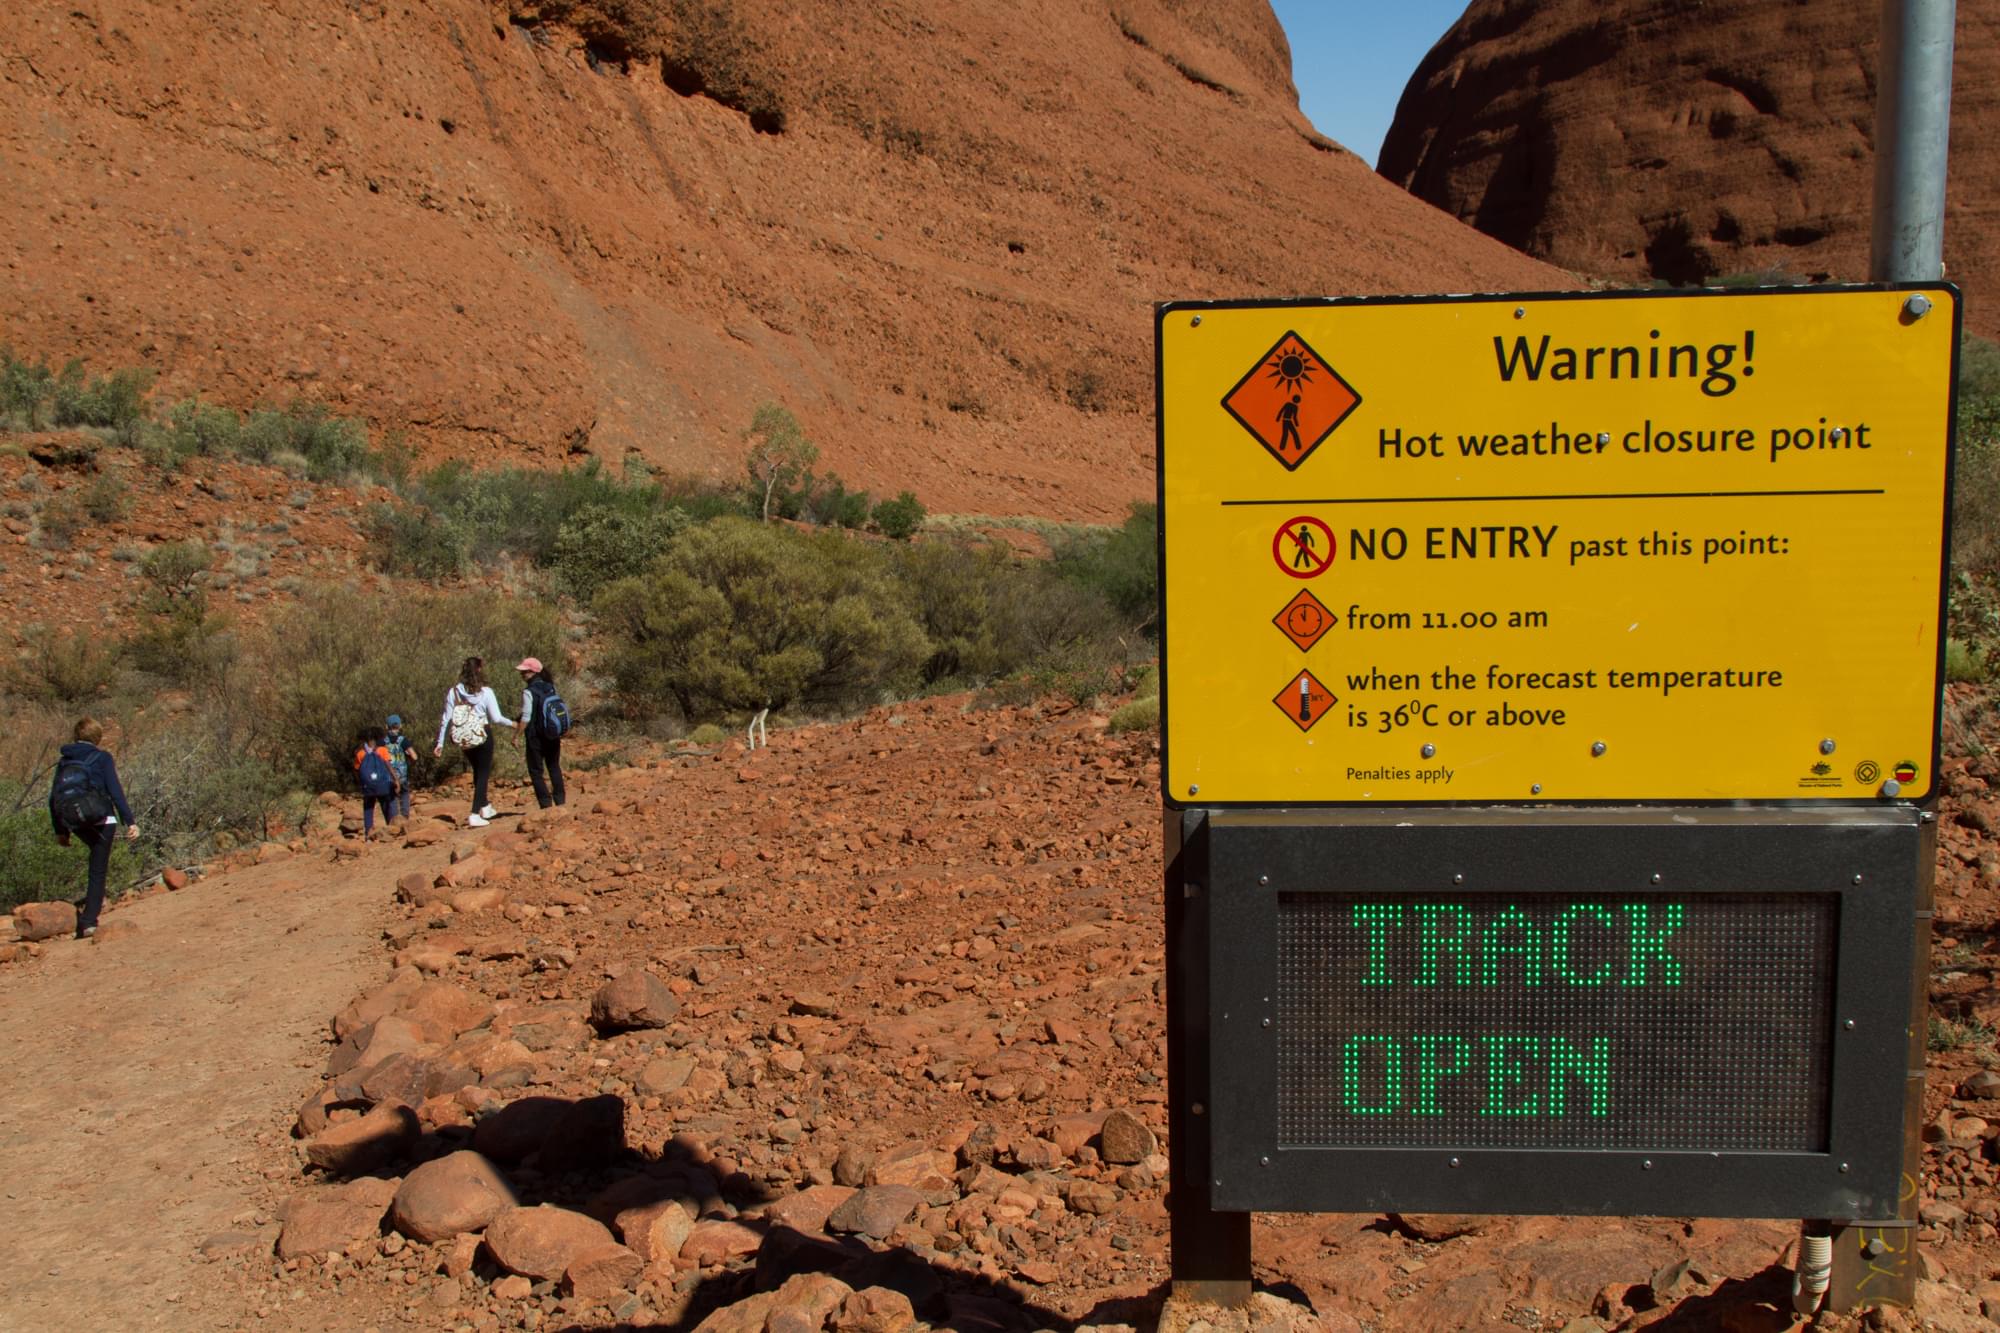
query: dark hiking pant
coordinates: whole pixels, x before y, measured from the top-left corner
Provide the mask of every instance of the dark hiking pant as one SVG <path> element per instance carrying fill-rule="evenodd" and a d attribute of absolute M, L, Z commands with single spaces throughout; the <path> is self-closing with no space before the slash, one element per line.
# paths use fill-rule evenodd
<path fill-rule="evenodd" d="M 486 739 L 480 744 L 464 751 L 472 770 L 474 787 L 472 801 L 472 810 L 476 814 L 488 805 L 488 787 L 494 761 L 495 736 L 489 731 Z"/>
<path fill-rule="evenodd" d="M 121 827 L 113 824 L 98 824 L 77 833 L 89 848 L 87 890 L 83 908 L 78 917 L 78 931 L 96 927 L 104 903 L 110 856 Z"/>
<path fill-rule="evenodd" d="M 566 799 L 564 780 L 560 762 L 561 739 L 545 739 L 530 730 L 525 741 L 525 762 L 539 807 L 564 806 Z"/>

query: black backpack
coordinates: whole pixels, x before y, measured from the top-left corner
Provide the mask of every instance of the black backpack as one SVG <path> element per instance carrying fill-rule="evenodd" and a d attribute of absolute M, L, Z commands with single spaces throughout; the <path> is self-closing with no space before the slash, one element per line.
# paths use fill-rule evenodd
<path fill-rule="evenodd" d="M 98 785 L 87 764 L 80 760 L 68 760 L 60 764 L 55 777 L 51 800 L 52 809 L 65 831 L 75 833 L 103 823 L 113 812 L 113 805 L 108 795 Z"/>

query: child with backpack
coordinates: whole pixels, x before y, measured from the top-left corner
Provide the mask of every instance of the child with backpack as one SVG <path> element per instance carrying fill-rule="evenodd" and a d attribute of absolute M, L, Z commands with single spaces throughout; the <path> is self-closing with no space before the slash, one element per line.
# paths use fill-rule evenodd
<path fill-rule="evenodd" d="M 359 737 L 360 745 L 355 757 L 355 766 L 362 797 L 363 817 L 363 841 L 372 841 L 375 809 L 379 805 L 382 811 L 385 825 L 393 818 L 398 784 L 390 753 L 386 745 L 386 734 L 381 727 L 362 730 Z"/>
<path fill-rule="evenodd" d="M 73 836 L 81 838 L 90 849 L 86 897 L 77 922 L 76 937 L 81 940 L 95 935 L 104 899 L 110 854 L 121 822 L 129 841 L 140 835 L 117 775 L 113 757 L 99 746 L 104 734 L 101 725 L 92 718 L 84 716 L 73 727 L 73 742 L 62 745 L 48 803 L 58 844 L 68 847 Z"/>
<path fill-rule="evenodd" d="M 525 738 L 525 762 L 539 807 L 562 806 L 567 801 L 560 761 L 561 740 L 572 728 L 569 711 L 556 689 L 552 674 L 539 659 L 531 656 L 516 664 L 524 685 L 521 715 Z"/>
<path fill-rule="evenodd" d="M 406 821 L 411 815 L 411 784 L 410 780 L 411 758 L 415 746 L 404 732 L 400 716 L 392 714 L 387 719 L 387 732 L 385 742 L 398 783 L 397 812 Z"/>
<path fill-rule="evenodd" d="M 494 757 L 494 739 L 488 724 L 516 728 L 519 724 L 505 717 L 490 686 L 486 684 L 483 659 L 469 656 L 462 665 L 460 678 L 447 692 L 433 755 L 441 758 L 446 735 L 464 752 L 473 773 L 472 812 L 467 821 L 469 827 L 485 827 L 496 815 L 496 809 L 488 803 L 488 788 Z"/>

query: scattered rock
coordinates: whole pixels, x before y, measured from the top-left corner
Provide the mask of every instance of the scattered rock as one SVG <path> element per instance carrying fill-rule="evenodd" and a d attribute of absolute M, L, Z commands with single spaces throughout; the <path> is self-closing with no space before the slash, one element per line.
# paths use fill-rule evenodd
<path fill-rule="evenodd" d="M 870 1286 L 854 1292 L 846 1298 L 830 1324 L 835 1333 L 905 1333 L 916 1324 L 915 1312 L 910 1299 L 901 1292 L 878 1286 Z"/>
<path fill-rule="evenodd" d="M 566 1295 L 603 1302 L 637 1285 L 645 1266 L 640 1256 L 625 1246 L 608 1240 L 584 1248 L 570 1259 L 562 1274 L 562 1290 Z"/>
<path fill-rule="evenodd" d="M 544 1204 L 532 1208 L 513 1207 L 502 1210 L 487 1227 L 483 1237 L 488 1251 L 499 1264 L 510 1272 L 541 1280 L 560 1279 L 572 1261 L 591 1248 L 615 1243 L 608 1230 L 601 1224 L 582 1214 Z"/>
<path fill-rule="evenodd" d="M 33 902 L 22 904 L 14 909 L 13 920 L 18 938 L 27 943 L 72 936 L 77 929 L 77 911 L 69 902 Z"/>
<path fill-rule="evenodd" d="M 516 1205 L 516 1198 L 507 1181 L 489 1161 L 476 1151 L 462 1150 L 417 1166 L 404 1180 L 394 1196 L 390 1219 L 397 1231 L 419 1242 L 436 1242 L 461 1233 L 479 1231 L 488 1225 L 502 1210 Z"/>
<path fill-rule="evenodd" d="M 826 1229 L 834 1233 L 859 1234 L 880 1240 L 885 1239 L 899 1226 L 909 1219 L 925 1200 L 917 1190 L 904 1185 L 877 1185 L 862 1189 L 832 1209 L 825 1222 Z"/>
<path fill-rule="evenodd" d="M 341 1252 L 356 1241 L 379 1236 L 383 1210 L 380 1206 L 350 1201 L 301 1198 L 293 1201 L 287 1211 L 276 1249 L 279 1259 L 287 1259 Z"/>
<path fill-rule="evenodd" d="M 664 1028 L 679 1012 L 680 1002 L 666 985 L 648 971 L 634 970 L 607 983 L 596 992 L 591 1001 L 590 1022 L 601 1032 L 612 1032 L 636 1029 Z"/>
<path fill-rule="evenodd" d="M 1116 1109 L 1106 1115 L 1099 1132 L 1100 1151 L 1105 1161 L 1114 1164 L 1129 1165 L 1141 1163 L 1157 1150 L 1157 1140 L 1151 1130 L 1135 1115 L 1128 1110 Z"/>
<path fill-rule="evenodd" d="M 627 1209 L 617 1213 L 614 1225 L 624 1244 L 647 1264 L 670 1263 L 679 1255 L 695 1225 L 693 1216 L 674 1199 Z"/>
<path fill-rule="evenodd" d="M 679 1252 L 679 1258 L 685 1263 L 699 1266 L 719 1264 L 734 1258 L 756 1253 L 764 1240 L 761 1233 L 733 1221 L 709 1220 L 695 1223 Z"/>
<path fill-rule="evenodd" d="M 407 1105 L 382 1105 L 353 1120 L 330 1125 L 305 1143 L 307 1158 L 316 1167 L 336 1175 L 358 1175 L 376 1170 L 404 1155 L 415 1143 L 422 1129 L 417 1116 Z"/>

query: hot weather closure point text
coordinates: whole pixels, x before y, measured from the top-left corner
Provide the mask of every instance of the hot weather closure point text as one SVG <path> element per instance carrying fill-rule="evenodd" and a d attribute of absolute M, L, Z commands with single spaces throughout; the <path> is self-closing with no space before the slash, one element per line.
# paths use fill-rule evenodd
<path fill-rule="evenodd" d="M 1162 306 L 1158 322 L 1167 798 L 1190 803 L 1921 799 L 1932 787 L 1957 291 L 1938 285 L 1921 317 L 1906 308 L 1910 290 L 1883 288 Z M 1244 428 L 1240 384 L 1287 339 L 1310 347 L 1326 373 L 1288 388 L 1308 415 L 1335 380 L 1358 400 L 1301 461 Z M 1301 676 L 1306 652 L 1333 705 L 1307 729 L 1271 700 Z M 1270 628 L 1304 580 L 1329 620 L 1309 648 Z"/>

